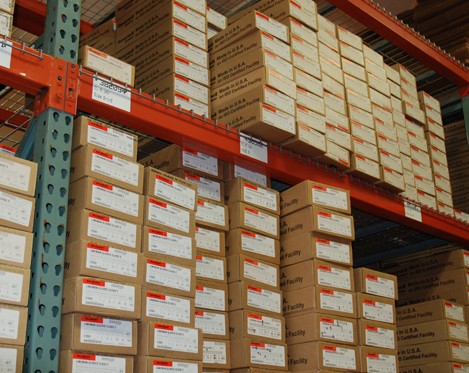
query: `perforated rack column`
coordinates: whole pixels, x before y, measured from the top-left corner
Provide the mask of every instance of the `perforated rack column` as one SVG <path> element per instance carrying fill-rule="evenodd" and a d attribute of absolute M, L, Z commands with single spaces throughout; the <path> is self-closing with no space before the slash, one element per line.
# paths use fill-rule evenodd
<path fill-rule="evenodd" d="M 23 372 L 34 373 L 54 373 L 58 372 L 64 258 L 66 235 L 66 227 L 73 118 L 76 111 L 76 94 L 78 79 L 77 57 L 81 9 L 81 0 L 49 0 L 47 4 L 46 23 L 44 37 L 44 50 L 47 54 L 57 57 L 58 66 L 56 79 L 46 94 L 37 99 L 36 108 L 37 116 L 33 119 L 32 128 L 27 134 L 26 143 L 31 144 L 34 161 L 38 163 L 38 176 L 36 194 L 36 207 L 34 231 L 34 238 L 27 334 Z M 23 155 L 28 152 L 27 146 L 23 146 Z"/>

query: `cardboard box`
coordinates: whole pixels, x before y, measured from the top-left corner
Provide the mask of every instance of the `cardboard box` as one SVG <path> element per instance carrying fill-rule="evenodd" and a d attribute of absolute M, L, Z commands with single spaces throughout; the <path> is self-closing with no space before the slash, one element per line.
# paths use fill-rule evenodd
<path fill-rule="evenodd" d="M 9 13 L 13 15 L 15 6 L 15 0 L 5 0 L 1 2 L 0 6 L 0 10 Z"/>
<path fill-rule="evenodd" d="M 341 61 L 342 67 L 344 73 L 354 77 L 364 82 L 366 82 L 366 72 L 363 66 L 360 65 L 343 57 L 341 57 Z"/>
<path fill-rule="evenodd" d="M 2 177 L 0 183 L 0 188 L 28 196 L 34 197 L 36 188 L 37 170 L 37 164 L 17 157 L 13 157 L 5 154 L 0 154 L 0 166 L 2 170 Z"/>
<path fill-rule="evenodd" d="M 318 44 L 318 35 L 316 31 L 311 28 L 306 24 L 304 24 L 295 19 L 291 17 L 285 17 L 284 19 L 280 20 L 280 24 L 281 23 L 287 26 L 290 33 L 290 37 L 294 35 L 306 41 L 311 45 L 317 48 Z"/>
<path fill-rule="evenodd" d="M 265 369 L 253 368 L 239 368 L 241 369 L 232 370 L 236 373 L 262 373 L 266 371 Z M 268 369 L 268 373 L 278 373 L 282 371 Z M 216 373 L 212 370 L 213 371 L 208 370 L 204 370 L 204 373 L 206 372 L 209 373 Z M 223 372 L 223 371 L 219 373 L 229 373 L 227 372 Z"/>
<path fill-rule="evenodd" d="M 353 217 L 319 207 L 315 206 L 311 206 L 281 218 L 281 224 L 280 222 L 282 239 L 286 239 L 305 232 L 315 232 L 338 237 L 350 240 L 354 240 L 354 232 Z"/>
<path fill-rule="evenodd" d="M 0 274 L 3 286 L 0 290 L 0 302 L 2 303 L 20 306 L 27 306 L 29 297 L 30 273 L 29 269 L 13 267 L 6 265 L 0 265 Z"/>
<path fill-rule="evenodd" d="M 356 121 L 351 121 L 351 132 L 353 136 L 358 138 L 371 144 L 377 146 L 376 133 L 373 126 L 372 128 L 371 128 Z"/>
<path fill-rule="evenodd" d="M 299 74 L 295 72 L 297 81 L 297 93 L 296 91 L 297 101 L 298 105 L 304 107 L 324 116 L 325 112 L 325 108 L 324 101 L 321 96 L 323 95 L 322 82 L 321 84 L 320 95 L 317 95 L 308 91 L 301 87 L 299 82 L 298 84 L 298 78 Z M 314 87 L 309 89 L 316 91 Z M 307 76 L 309 74 L 303 73 Z M 315 78 L 311 76 L 312 79 L 316 79 Z M 300 70 L 294 70 L 297 71 L 302 71 Z"/>
<path fill-rule="evenodd" d="M 353 76 L 348 74 L 344 74 L 344 85 L 346 89 L 348 89 L 354 93 L 362 95 L 366 97 L 369 97 L 368 90 L 368 86 L 366 82 Z"/>
<path fill-rule="evenodd" d="M 402 97 L 401 89 L 400 85 L 388 79 L 387 82 L 388 83 L 391 96 L 391 100 L 396 97 L 399 101 Z M 391 102 L 391 106 L 393 106 L 393 103 Z"/>
<path fill-rule="evenodd" d="M 135 355 L 137 352 L 137 322 L 134 321 L 114 319 L 74 313 L 63 316 L 61 326 L 61 350 L 78 350 L 91 351 L 99 353 L 108 353 L 110 352 L 118 354 Z"/>
<path fill-rule="evenodd" d="M 229 206 L 230 224 L 230 229 L 236 228 L 249 229 L 275 239 L 279 238 L 279 216 L 266 211 L 255 208 L 247 204 L 241 202 L 237 202 Z"/>
<path fill-rule="evenodd" d="M 426 120 L 424 124 L 426 130 L 431 132 L 443 139 L 445 138 L 445 133 L 442 124 L 435 121 L 430 118 L 426 118 Z"/>
<path fill-rule="evenodd" d="M 195 306 L 199 308 L 217 311 L 228 311 L 228 286 L 225 284 L 216 283 L 203 281 L 204 280 L 197 280 L 196 290 L 195 295 Z"/>
<path fill-rule="evenodd" d="M 252 259 L 253 258 L 241 254 L 239 255 L 234 255 L 227 258 L 227 279 L 229 283 L 240 281 L 247 281 L 262 287 L 269 288 L 276 290 L 280 289 L 280 279 L 278 266 Z"/>
<path fill-rule="evenodd" d="M 363 178 L 374 182 L 379 181 L 381 176 L 380 171 L 380 167 L 379 163 L 373 160 L 363 156 L 359 154 L 352 154 L 351 159 L 351 167 L 346 171 L 352 174 L 357 175 Z"/>
<path fill-rule="evenodd" d="M 228 369 L 231 364 L 230 341 L 222 340 L 210 340 L 204 337 L 203 344 L 203 367 Z"/>
<path fill-rule="evenodd" d="M 356 155 L 360 155 L 369 159 L 373 161 L 378 162 L 378 150 L 377 146 L 376 146 L 356 137 L 352 137 L 352 145 L 353 151 Z"/>
<path fill-rule="evenodd" d="M 469 368 L 469 365 L 465 364 L 446 362 L 437 363 L 421 365 L 416 369 L 419 369 L 421 373 L 430 373 L 434 372 L 449 373 L 456 373 L 463 372 Z M 411 373 L 415 372 L 416 367 L 412 366 L 407 367 L 403 367 L 399 369 L 399 373 Z"/>
<path fill-rule="evenodd" d="M 436 160 L 431 160 L 431 169 L 432 169 L 434 173 L 438 174 L 447 179 L 449 179 L 450 178 L 449 171 L 447 166 L 441 163 Z"/>
<path fill-rule="evenodd" d="M 362 346 L 358 348 L 361 360 L 360 364 L 363 370 L 367 372 L 378 371 L 376 372 L 384 371 L 397 372 L 398 366 L 398 360 L 397 351 L 384 349 L 373 347 L 366 347 Z"/>
<path fill-rule="evenodd" d="M 116 9 L 116 13 L 120 18 L 124 15 L 134 11 L 136 6 L 141 1 L 135 0 L 122 0 L 117 4 Z M 207 6 L 206 1 L 190 0 L 179 0 L 179 4 L 180 3 L 198 12 L 203 15 L 207 15 Z M 166 2 L 166 0 L 146 0 L 146 5 L 155 9 L 157 8 Z"/>
<path fill-rule="evenodd" d="M 275 315 L 282 315 L 282 293 L 278 290 L 268 289 L 259 287 L 253 283 L 245 281 L 240 282 L 234 282 L 228 285 L 228 293 L 229 297 L 228 302 L 230 312 L 242 309 L 247 310 L 251 310 L 257 312 L 262 312 Z"/>
<path fill-rule="evenodd" d="M 226 182 L 232 180 L 233 178 L 240 177 L 244 178 L 250 181 L 265 187 L 270 187 L 270 179 L 266 174 L 265 168 L 255 165 L 251 163 L 237 160 L 232 164 L 224 161 L 223 168 L 225 177 L 224 180 Z"/>
<path fill-rule="evenodd" d="M 299 315 L 295 315 L 286 318 L 286 335 L 288 345 L 309 342 L 321 341 L 339 343 L 354 345 L 358 344 L 357 321 L 354 319 L 327 315 L 312 312 Z"/>
<path fill-rule="evenodd" d="M 157 357 L 195 360 L 202 361 L 203 345 L 202 331 L 198 329 L 176 326 L 169 324 L 163 324 L 151 322 L 141 322 L 138 326 L 138 356 L 144 356 L 149 355 Z"/>
<path fill-rule="evenodd" d="M 0 347 L 0 355 L 1 353 L 3 363 L 8 367 L 12 368 L 14 372 L 21 372 L 23 367 L 23 363 L 24 347 L 22 346 L 17 346 L 1 344 Z"/>
<path fill-rule="evenodd" d="M 467 324 L 443 319 L 444 320 L 439 320 L 416 324 L 409 326 L 400 326 L 397 330 L 397 336 L 399 343 L 399 347 L 420 343 L 432 343 L 443 340 L 449 340 L 466 343 L 469 342 L 468 328 Z"/>
<path fill-rule="evenodd" d="M 127 373 L 133 373 L 134 357 L 130 356 L 100 355 L 92 353 L 78 353 L 74 351 L 67 350 L 67 351 L 60 351 L 59 366 L 60 372 L 67 373 L 71 373 L 78 369 L 83 369 L 87 370 L 92 369 L 99 369 L 97 370 L 107 369 L 111 371 L 119 371 Z"/>
<path fill-rule="evenodd" d="M 195 173 L 189 172 L 182 170 L 177 170 L 172 172 L 172 174 L 189 182 L 196 186 L 198 196 L 217 202 L 223 202 L 224 196 L 224 183 L 220 181 L 207 178 L 199 175 Z"/>
<path fill-rule="evenodd" d="M 330 123 L 326 123 L 326 139 L 336 144 L 349 151 L 353 150 L 352 149 L 351 137 L 348 129 L 340 127 L 336 127 Z"/>
<path fill-rule="evenodd" d="M 298 104 L 296 106 L 296 120 L 299 128 L 307 127 L 324 134 L 326 133 L 326 129 L 325 106 L 324 109 L 324 114 L 321 114 L 302 106 Z"/>
<path fill-rule="evenodd" d="M 384 167 L 386 167 L 392 170 L 402 174 L 403 170 L 401 161 L 400 156 L 397 156 L 393 155 L 382 149 L 379 149 L 379 154 L 380 164 Z"/>
<path fill-rule="evenodd" d="M 377 183 L 381 185 L 386 187 L 386 188 L 399 193 L 403 192 L 405 189 L 405 182 L 403 174 L 386 167 L 380 166 L 381 177 L 381 181 Z"/>
<path fill-rule="evenodd" d="M 363 110 L 358 107 L 351 105 L 347 105 L 348 111 L 348 115 L 352 123 L 354 122 L 367 127 L 371 129 L 375 128 L 374 120 L 373 119 L 373 115 L 367 111 Z"/>
<path fill-rule="evenodd" d="M 398 295 L 397 280 L 396 276 L 381 272 L 365 268 L 359 268 L 354 270 L 355 283 L 357 292 L 374 295 L 387 298 L 398 299 Z"/>
<path fill-rule="evenodd" d="M 0 225 L 10 228 L 28 232 L 32 232 L 34 223 L 35 203 L 35 198 L 22 195 L 4 190 L 0 190 L 0 198 L 2 202 L 2 208 L 0 211 Z"/>
<path fill-rule="evenodd" d="M 355 106 L 365 111 L 367 111 L 371 113 L 372 109 L 371 108 L 371 102 L 367 94 L 366 97 L 363 93 L 359 93 L 352 91 L 354 90 L 347 89 L 345 90 L 346 98 L 346 102 L 350 105 Z"/>
<path fill-rule="evenodd" d="M 169 323 L 180 326 L 194 327 L 194 299 L 183 297 L 142 288 L 142 310 L 141 321 L 150 321 L 164 323 Z"/>
<path fill-rule="evenodd" d="M 337 26 L 337 35 L 340 41 L 358 50 L 362 51 L 363 47 L 363 43 L 362 38 L 361 38 L 353 33 L 339 26 Z"/>
<path fill-rule="evenodd" d="M 225 257 L 225 232 L 211 229 L 207 229 L 200 226 L 196 226 L 195 231 L 195 237 L 196 249 L 197 253 L 206 253 L 219 256 L 221 257 Z"/>
<path fill-rule="evenodd" d="M 2 11 L 0 11 L 0 33 L 1 35 L 5 35 L 7 37 L 11 37 L 13 25 L 13 15 L 7 13 Z"/>
<path fill-rule="evenodd" d="M 227 269 L 226 258 L 214 257 L 207 255 L 196 255 L 196 275 L 197 279 L 201 279 L 214 282 L 227 283 Z"/>
<path fill-rule="evenodd" d="M 32 252 L 33 234 L 28 232 L 25 232 L 4 227 L 0 227 L 0 264 L 17 267 L 26 268 L 30 268 Z"/>
<path fill-rule="evenodd" d="M 325 57 L 321 56 L 319 57 L 320 67 L 320 71 L 324 74 L 325 74 L 334 79 L 341 84 L 344 84 L 344 81 L 343 72 L 340 65 L 329 59 Z M 313 75 L 319 78 L 320 76 Z"/>
<path fill-rule="evenodd" d="M 216 339 L 227 340 L 230 338 L 229 331 L 230 326 L 227 312 L 223 312 L 209 311 L 201 309 L 195 309 L 195 327 L 201 329 L 203 332 L 204 339 L 208 338 L 211 339 Z"/>
<path fill-rule="evenodd" d="M 226 255 L 229 256 L 241 254 L 247 255 L 253 258 L 261 260 L 278 265 L 280 262 L 280 244 L 278 240 L 247 230 L 239 228 L 232 228 L 228 233 L 226 240 Z"/>
<path fill-rule="evenodd" d="M 357 49 L 346 42 L 340 41 L 339 44 L 341 56 L 346 58 L 362 66 L 364 66 L 365 62 L 363 52 L 359 49 Z"/>
<path fill-rule="evenodd" d="M 326 152 L 326 136 L 322 133 L 311 127 L 297 120 L 296 132 L 295 136 L 278 144 L 280 146 L 284 148 L 314 159 L 323 156 Z M 319 124 L 324 124 L 322 117 L 322 120 Z M 301 113 L 299 109 L 297 113 Z M 314 114 L 313 112 L 309 112 Z"/>
<path fill-rule="evenodd" d="M 23 346 L 25 342 L 26 336 L 26 323 L 23 321 L 26 320 L 28 316 L 28 309 L 25 307 L 19 307 L 6 305 L 2 304 L 0 307 L 0 321 L 3 325 L 2 332 L 0 339 L 0 343 L 3 344 Z"/>
<path fill-rule="evenodd" d="M 356 347 L 338 345 L 334 343 L 326 342 L 308 342 L 289 346 L 289 354 L 288 358 L 289 370 L 293 372 L 306 371 L 318 371 L 323 372 L 330 368 L 334 370 L 340 369 L 340 371 L 351 371 L 355 372 L 359 371 L 359 359 Z"/>
<path fill-rule="evenodd" d="M 200 197 L 198 197 L 197 202 L 197 207 L 195 215 L 195 219 L 197 224 L 221 230 L 227 231 L 229 226 L 228 219 L 228 207 L 221 203 L 217 203 Z"/>
<path fill-rule="evenodd" d="M 214 27 L 219 30 L 224 30 L 227 26 L 227 17 L 226 17 L 220 13 L 211 8 L 207 6 L 207 21 L 209 25 Z"/>
<path fill-rule="evenodd" d="M 354 291 L 354 283 L 352 270 L 349 268 L 327 262 L 320 261 L 315 259 L 316 260 L 310 260 L 283 267 L 281 273 L 281 286 L 283 291 L 291 291 L 316 285 L 321 286 L 327 286 L 349 291 Z"/>
<path fill-rule="evenodd" d="M 469 345 L 451 341 L 438 341 L 440 342 L 417 344 L 401 347 L 398 349 L 399 357 L 399 365 L 401 368 L 411 366 L 428 364 L 442 362 L 449 362 L 447 361 L 465 363 L 469 362 Z"/>
<path fill-rule="evenodd" d="M 396 335 L 396 326 L 391 324 L 367 320 L 359 319 L 358 322 L 359 344 L 363 346 L 393 350 L 392 353 L 396 350 L 399 339 Z"/>
<path fill-rule="evenodd" d="M 285 316 L 295 315 L 310 312 L 314 312 L 323 313 L 329 315 L 340 316 L 352 318 L 356 318 L 357 314 L 356 303 L 356 298 L 354 293 L 321 286 L 314 286 L 284 293 L 283 309 Z"/>
<path fill-rule="evenodd" d="M 345 149 L 326 138 L 326 152 L 323 157 L 317 158 L 327 164 L 332 165 L 341 170 L 344 170 L 350 167 L 350 150 Z"/>
<path fill-rule="evenodd" d="M 395 301 L 388 298 L 379 297 L 367 294 L 357 293 L 357 298 L 358 318 L 363 319 L 391 324 L 395 324 L 396 320 Z"/>
<path fill-rule="evenodd" d="M 155 198 L 147 196 L 145 199 L 145 208 L 144 225 L 165 231 L 166 231 L 189 236 L 189 237 L 193 237 L 195 228 L 196 215 L 194 211 L 188 210 Z"/>
<path fill-rule="evenodd" d="M 257 342 L 257 339 L 239 339 L 231 341 L 231 367 L 234 369 L 247 367 L 264 368 L 275 368 L 276 370 L 287 371 L 288 369 L 287 356 L 287 346 L 284 344 L 277 344 Z"/>
<path fill-rule="evenodd" d="M 111 316 L 133 319 L 139 319 L 141 312 L 141 289 L 140 285 L 128 285 L 94 278 L 82 277 L 68 278 L 64 281 L 63 302 L 62 312 L 65 314 L 75 312 L 90 313 L 105 316 Z"/>
<path fill-rule="evenodd" d="M 454 217 L 454 208 L 446 205 L 444 203 L 437 201 L 437 206 L 438 212 Z"/>
<path fill-rule="evenodd" d="M 269 343 L 285 343 L 285 320 L 283 317 L 275 316 L 244 310 L 237 310 L 229 313 L 230 337 L 231 340 L 250 338 Z"/>
<path fill-rule="evenodd" d="M 281 251 L 280 255 L 281 265 L 283 267 L 311 259 L 318 259 L 349 266 L 352 266 L 353 257 L 351 253 L 351 245 L 350 241 L 343 240 L 333 237 L 309 232 L 281 241 Z"/>
<path fill-rule="evenodd" d="M 442 152 L 446 154 L 446 148 L 445 141 L 435 134 L 429 131 L 425 131 L 426 138 L 429 145 L 429 146 L 433 146 Z"/>
<path fill-rule="evenodd" d="M 291 42 L 290 44 L 292 52 L 297 52 L 302 55 L 306 57 L 307 60 L 313 61 L 317 63 L 319 62 L 319 58 L 317 38 L 316 34 L 313 34 L 313 40 L 306 40 L 301 37 L 291 33 Z"/>

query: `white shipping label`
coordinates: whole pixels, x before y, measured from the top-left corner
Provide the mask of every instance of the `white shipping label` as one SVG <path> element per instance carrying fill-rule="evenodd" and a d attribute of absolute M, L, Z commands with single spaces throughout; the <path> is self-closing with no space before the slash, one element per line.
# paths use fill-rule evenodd
<path fill-rule="evenodd" d="M 282 323 L 280 319 L 249 313 L 247 316 L 247 328 L 248 334 L 259 337 L 271 338 L 280 341 L 282 338 L 283 332 L 282 334 L 283 328 Z"/>
<path fill-rule="evenodd" d="M 203 346 L 203 364 L 218 364 L 223 365 L 227 363 L 227 348 L 225 341 L 214 342 L 216 341 L 204 341 Z"/>
<path fill-rule="evenodd" d="M 197 249 L 198 248 L 212 251 L 216 253 L 220 253 L 221 237 L 221 232 L 214 231 L 200 227 L 196 227 L 195 237 Z"/>
<path fill-rule="evenodd" d="M 326 232 L 338 234 L 351 238 L 354 235 L 352 234 L 353 228 L 353 224 L 350 218 L 343 217 L 335 214 L 318 211 L 317 214 L 317 221 L 319 229 Z"/>
<path fill-rule="evenodd" d="M 266 365 L 273 366 L 281 367 L 285 367 L 286 363 L 286 354 L 285 347 L 281 345 L 275 345 L 271 344 L 259 343 L 252 342 L 250 345 L 250 362 L 254 364 Z"/>
<path fill-rule="evenodd" d="M 0 334 L 2 338 L 14 340 L 18 338 L 18 333 L 20 312 L 18 310 L 5 308 L 0 308 Z"/>
<path fill-rule="evenodd" d="M 121 357 L 102 356 L 89 354 L 74 353 L 72 363 L 72 373 L 102 373 L 106 372 L 119 373 L 126 373 L 126 359 Z"/>
<path fill-rule="evenodd" d="M 87 142 L 94 145 L 132 157 L 134 153 L 136 142 L 132 136 L 123 131 L 118 130 L 108 126 L 88 120 L 87 127 Z"/>
<path fill-rule="evenodd" d="M 17 349 L 13 348 L 0 347 L 0 369 L 2 369 L 2 372 L 7 373 L 21 373 L 16 371 L 17 359 Z M 1 52 L 2 54 L 1 42 L 0 44 L 0 66 L 1 64 Z"/>
<path fill-rule="evenodd" d="M 25 227 L 29 226 L 31 217 L 31 213 L 33 206 L 33 202 L 14 195 L 9 193 L 0 191 L 0 218 L 13 223 L 18 224 Z"/>
<path fill-rule="evenodd" d="M 384 322 L 393 324 L 394 320 L 394 309 L 393 305 L 385 303 L 375 301 L 367 300 L 363 300 L 362 304 L 363 310 L 363 314 L 365 318 L 370 320 Z"/>
<path fill-rule="evenodd" d="M 395 282 L 392 280 L 377 276 L 367 274 L 365 277 L 365 289 L 368 294 L 372 294 L 389 298 L 395 298 Z"/>
<path fill-rule="evenodd" d="M 277 202 L 276 193 L 267 189 L 260 188 L 254 185 L 244 182 L 243 185 L 243 193 L 245 201 L 251 204 L 255 205 L 260 206 L 269 210 L 276 211 L 278 206 L 277 207 Z"/>
<path fill-rule="evenodd" d="M 445 306 L 444 308 L 446 317 L 452 319 L 464 322 L 464 308 L 458 305 L 447 302 L 445 302 Z"/>
<path fill-rule="evenodd" d="M 324 239 L 319 239 L 319 237 L 316 241 L 316 254 L 319 258 L 338 262 L 347 264 L 351 264 L 350 249 L 349 245 L 342 243 Z"/>
<path fill-rule="evenodd" d="M 353 294 L 347 293 L 334 290 L 324 289 L 320 289 L 320 308 L 324 310 L 333 310 L 352 314 L 354 310 Z"/>
<path fill-rule="evenodd" d="M 219 311 L 226 311 L 226 294 L 224 290 L 212 288 L 201 286 L 196 286 L 195 302 L 195 306 L 199 308 L 204 308 Z"/>
<path fill-rule="evenodd" d="M 278 219 L 259 210 L 248 207 L 243 208 L 244 218 L 244 223 L 248 226 L 266 233 L 276 236 L 278 235 L 279 224 Z"/>
<path fill-rule="evenodd" d="M 132 328 L 133 326 L 131 321 L 127 321 L 90 316 L 81 316 L 80 333 L 80 342 L 82 343 L 111 346 L 124 347 L 132 347 Z"/>
<path fill-rule="evenodd" d="M 174 60 L 174 68 L 175 74 L 177 74 L 187 78 L 191 78 L 198 82 L 202 84 L 209 85 L 208 69 L 204 67 L 198 65 L 187 60 L 181 58 L 175 57 Z"/>
<path fill-rule="evenodd" d="M 455 338 L 460 339 L 466 341 L 468 341 L 469 338 L 468 333 L 468 329 L 467 325 L 457 323 L 453 322 L 448 322 L 450 338 Z"/>
<path fill-rule="evenodd" d="M 397 371 L 397 365 L 396 360 L 397 360 L 395 355 L 367 353 L 366 359 L 367 371 L 371 373 L 393 373 Z"/>
<path fill-rule="evenodd" d="M 395 333 L 393 330 L 384 328 L 366 325 L 365 328 L 365 337 L 366 345 L 375 347 L 391 349 L 396 349 L 395 338 Z"/>
<path fill-rule="evenodd" d="M 319 285 L 335 287 L 341 289 L 349 290 L 352 291 L 351 274 L 349 270 L 347 270 L 335 267 L 322 265 L 318 265 L 317 270 L 317 279 Z"/>
<path fill-rule="evenodd" d="M 274 287 L 278 287 L 278 268 L 274 266 L 269 265 L 260 262 L 245 258 L 244 261 L 244 272 L 243 276 L 246 278 L 269 285 Z"/>
<path fill-rule="evenodd" d="M 139 165 L 136 163 L 128 161 L 111 154 L 100 151 L 96 149 L 93 149 L 91 168 L 92 171 L 103 175 L 126 183 L 133 186 L 138 186 L 139 180 Z"/>
<path fill-rule="evenodd" d="M 247 135 L 240 133 L 240 154 L 242 154 L 265 163 L 267 163 L 268 159 L 267 144 L 266 142 L 254 139 Z M 235 176 L 236 174 L 236 165 L 235 167 Z"/>
<path fill-rule="evenodd" d="M 190 212 L 175 206 L 170 205 L 164 202 L 158 201 L 151 198 L 150 197 L 148 205 L 148 219 L 156 223 L 172 228 L 176 229 L 185 233 L 190 233 Z"/>
<path fill-rule="evenodd" d="M 207 67 L 208 65 L 208 54 L 207 52 L 196 47 L 184 41 L 174 38 L 174 54 L 182 57 L 192 62 L 194 62 L 202 66 Z"/>
<path fill-rule="evenodd" d="M 92 191 L 91 202 L 96 205 L 110 209 L 136 217 L 139 215 L 139 194 L 108 184 L 95 180 L 92 182 Z"/>
<path fill-rule="evenodd" d="M 226 314 L 221 314 L 212 312 L 204 311 L 195 311 L 195 327 L 201 329 L 205 335 L 206 334 L 221 336 L 226 336 L 226 324 L 227 318 Z"/>
<path fill-rule="evenodd" d="M 455 359 L 459 359 L 466 362 L 469 362 L 469 346 L 457 343 L 451 342 L 451 347 L 452 353 Z"/>
<path fill-rule="evenodd" d="M 273 258 L 275 257 L 275 240 L 269 237 L 254 233 L 242 230 L 241 233 L 241 246 L 243 251 L 245 251 L 267 256 Z"/>
<path fill-rule="evenodd" d="M 312 197 L 313 203 L 327 206 L 340 209 L 346 211 L 350 208 L 349 198 L 346 192 L 332 188 L 324 186 L 312 185 Z"/>
<path fill-rule="evenodd" d="M 157 198 L 161 198 L 178 205 L 188 209 L 193 210 L 195 205 L 196 196 L 196 192 L 195 190 L 163 176 L 161 175 L 156 175 L 155 178 L 154 194 Z"/>
<path fill-rule="evenodd" d="M 351 349 L 334 346 L 323 346 L 323 352 L 322 350 L 323 358 L 323 364 L 325 367 L 343 369 L 356 370 L 356 357 L 355 350 Z"/>
<path fill-rule="evenodd" d="M 267 175 L 263 174 L 253 171 L 247 169 L 239 166 L 238 165 L 234 165 L 234 176 L 244 178 L 250 181 L 258 184 L 263 186 L 267 186 Z"/>
<path fill-rule="evenodd" d="M 186 323 L 190 323 L 191 319 L 191 305 L 190 300 L 178 297 L 147 291 L 146 294 L 146 308 L 144 311 L 146 316 L 150 318 L 155 318 Z"/>
<path fill-rule="evenodd" d="M 182 152 L 182 158 L 183 166 L 191 168 L 214 176 L 218 176 L 218 160 L 214 157 L 195 151 L 184 148 Z"/>
<path fill-rule="evenodd" d="M 223 281 L 225 279 L 225 275 L 226 271 L 225 270 L 224 261 L 220 259 L 212 258 L 204 256 L 196 256 L 196 276 L 214 280 L 219 280 Z"/>
<path fill-rule="evenodd" d="M 148 228 L 148 251 L 157 254 L 161 254 L 173 256 L 186 259 L 192 259 L 193 251 L 193 240 L 189 237 L 156 229 Z"/>
<path fill-rule="evenodd" d="M 280 314 L 281 312 L 281 297 L 279 293 L 274 292 L 259 288 L 248 286 L 247 289 L 247 302 L 248 306 Z"/>
<path fill-rule="evenodd" d="M 334 340 L 342 342 L 346 342 L 353 343 L 355 339 L 354 338 L 354 330 L 352 322 L 335 319 L 329 318 L 320 318 L 320 337 L 322 338 Z"/>
<path fill-rule="evenodd" d="M 198 353 L 199 341 L 198 329 L 188 328 L 162 324 L 154 324 L 154 348 L 159 350 L 176 351 L 196 354 Z"/>
<path fill-rule="evenodd" d="M 152 373 L 199 373 L 199 367 L 197 363 L 183 362 L 170 361 L 162 360 L 153 360 L 153 368 Z"/>
<path fill-rule="evenodd" d="M 20 302 L 22 297 L 23 285 L 23 274 L 14 272 L 0 271 L 0 300 L 7 301 L 16 302 Z"/>
<path fill-rule="evenodd" d="M 138 263 L 138 255 L 137 253 L 125 251 L 110 247 L 89 243 L 87 244 L 86 261 L 86 268 L 130 277 L 135 278 L 137 277 Z"/>
<path fill-rule="evenodd" d="M 119 310 L 123 311 L 132 312 L 135 310 L 135 287 L 131 286 L 93 279 L 86 278 L 82 280 L 82 304 L 92 306 Z"/>
<path fill-rule="evenodd" d="M 4 232 L 0 231 L 0 259 L 16 263 L 23 263 L 25 259 L 26 245 L 26 237 L 22 235 L 18 235 L 13 233 Z"/>
<path fill-rule="evenodd" d="M 100 77 L 94 77 L 93 80 L 92 99 L 124 111 L 130 112 L 131 108 L 131 90 L 127 88 L 123 85 L 112 82 Z"/>
<path fill-rule="evenodd" d="M 261 13 L 256 11 L 256 27 L 274 36 L 287 43 L 289 41 L 287 27 L 284 25 L 268 17 Z"/>
<path fill-rule="evenodd" d="M 205 201 L 199 200 L 197 203 L 196 219 L 205 222 L 222 226 L 224 226 L 228 223 L 226 222 L 227 217 L 225 213 L 225 205 L 218 205 Z"/>
<path fill-rule="evenodd" d="M 138 225 L 114 218 L 90 212 L 88 215 L 88 225 L 87 236 L 123 245 L 134 249 L 136 248 L 137 232 L 137 226 Z"/>
<path fill-rule="evenodd" d="M 0 158 L 0 176 L 1 184 L 4 186 L 10 187 L 24 191 L 28 191 L 29 182 L 31 171 L 31 167 L 29 167 L 13 160 L 6 159 Z"/>
<path fill-rule="evenodd" d="M 262 116 L 264 121 L 269 124 L 280 129 L 295 135 L 295 117 L 281 111 L 275 109 L 266 105 L 262 105 Z"/>
<path fill-rule="evenodd" d="M 197 195 L 201 197 L 211 199 L 219 202 L 223 202 L 222 198 L 225 198 L 221 194 L 221 183 L 218 181 L 211 180 L 200 176 L 187 173 L 184 173 L 185 180 L 191 181 L 197 185 Z"/>
<path fill-rule="evenodd" d="M 183 40 L 188 40 L 197 47 L 202 48 L 200 49 L 206 50 L 207 38 L 206 34 L 175 19 L 173 21 L 173 32 L 174 36 Z"/>
<path fill-rule="evenodd" d="M 191 289 L 191 268 L 184 267 L 157 260 L 147 259 L 146 266 L 146 282 L 149 283 L 189 292 Z"/>

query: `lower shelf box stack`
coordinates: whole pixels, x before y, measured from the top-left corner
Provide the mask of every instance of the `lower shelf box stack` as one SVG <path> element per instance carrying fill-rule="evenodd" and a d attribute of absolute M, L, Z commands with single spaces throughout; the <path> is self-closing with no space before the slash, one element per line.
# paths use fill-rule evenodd
<path fill-rule="evenodd" d="M 0 153 L 0 167 L 1 171 L 0 190 L 1 207 L 0 212 L 0 276 L 1 280 L 0 297 L 0 370 L 22 372 L 25 338 L 26 340 L 26 322 L 28 315 L 28 306 L 33 234 L 32 233 L 34 220 L 36 180 L 38 171 L 37 164 Z"/>

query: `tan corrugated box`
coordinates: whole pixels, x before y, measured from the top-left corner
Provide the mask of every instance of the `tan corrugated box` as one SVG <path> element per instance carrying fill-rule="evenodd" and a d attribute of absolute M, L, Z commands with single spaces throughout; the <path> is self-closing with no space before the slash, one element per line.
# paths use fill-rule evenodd
<path fill-rule="evenodd" d="M 122 372 L 129 373 L 134 373 L 134 356 L 122 356 L 88 353 L 84 353 L 67 350 L 65 351 L 61 351 L 59 357 L 59 368 L 61 373 L 72 373 L 77 369 L 112 369 L 121 369 Z"/>
<path fill-rule="evenodd" d="M 260 341 L 278 343 L 285 343 L 285 319 L 280 316 L 269 315 L 262 313 L 245 310 L 237 310 L 229 313 L 230 335 L 230 340 L 235 340 L 245 338 L 253 338 Z"/>
<path fill-rule="evenodd" d="M 16 230 L 4 227 L 0 227 L 0 264 L 17 267 L 26 268 L 30 268 L 31 262 L 33 239 L 33 233 Z"/>
<path fill-rule="evenodd" d="M 195 313 L 194 299 L 170 294 L 152 290 L 146 288 L 142 288 L 142 310 L 141 321 L 150 321 L 164 323 L 169 323 L 180 326 L 194 327 L 194 311 Z"/>
<path fill-rule="evenodd" d="M 230 256 L 239 254 L 243 254 L 278 265 L 280 262 L 280 245 L 279 240 L 248 230 L 239 228 L 234 229 L 230 229 L 226 238 L 226 255 Z"/>

